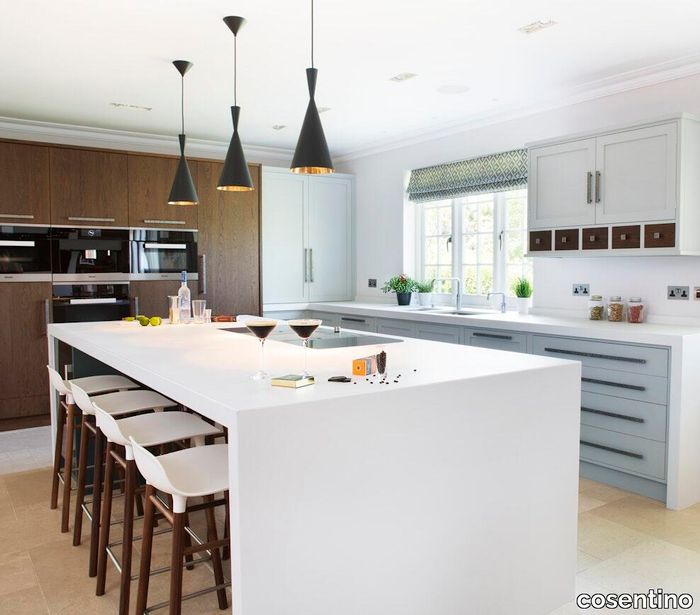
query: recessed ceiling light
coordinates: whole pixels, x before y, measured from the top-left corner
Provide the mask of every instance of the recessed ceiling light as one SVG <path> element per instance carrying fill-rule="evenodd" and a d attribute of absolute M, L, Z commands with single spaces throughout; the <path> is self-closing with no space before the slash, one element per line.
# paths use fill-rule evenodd
<path fill-rule="evenodd" d="M 143 106 L 124 103 L 110 102 L 108 106 L 115 108 L 138 111 L 151 111 L 152 107 Z"/>
<path fill-rule="evenodd" d="M 331 108 L 330 107 L 326 107 L 320 106 L 322 107 L 318 107 L 318 110 L 319 114 L 324 113 L 331 110 Z"/>
<path fill-rule="evenodd" d="M 273 130 L 274 130 L 278 131 L 283 129 L 286 128 L 286 125 L 278 124 L 276 124 L 272 126 Z"/>
<path fill-rule="evenodd" d="M 461 94 L 469 91 L 470 90 L 469 86 L 463 85 L 451 84 L 447 84 L 438 87 L 437 89 L 438 93 L 450 95 Z"/>
<path fill-rule="evenodd" d="M 403 72 L 394 76 L 389 79 L 390 81 L 400 83 L 419 76 L 417 74 L 409 72 Z"/>
<path fill-rule="evenodd" d="M 557 25 L 557 22 L 551 20 L 540 20 L 532 22 L 519 28 L 518 27 L 518 31 L 525 34 L 531 34 Z"/>

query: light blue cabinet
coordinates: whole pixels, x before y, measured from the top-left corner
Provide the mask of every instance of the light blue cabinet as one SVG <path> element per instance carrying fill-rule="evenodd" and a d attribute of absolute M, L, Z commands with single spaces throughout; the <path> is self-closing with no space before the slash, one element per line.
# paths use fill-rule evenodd
<path fill-rule="evenodd" d="M 416 337 L 420 339 L 436 341 L 448 343 L 458 344 L 462 343 L 463 327 L 455 325 L 451 325 L 417 322 L 415 325 Z"/>
<path fill-rule="evenodd" d="M 473 346 L 514 352 L 527 353 L 527 334 L 501 330 L 479 329 L 465 329 L 464 334 L 464 343 Z"/>

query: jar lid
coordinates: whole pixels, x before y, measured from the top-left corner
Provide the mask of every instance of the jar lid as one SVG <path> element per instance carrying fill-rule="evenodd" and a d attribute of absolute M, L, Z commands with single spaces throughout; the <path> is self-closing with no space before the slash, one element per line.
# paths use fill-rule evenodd
<path fill-rule="evenodd" d="M 610 299 L 610 301 L 621 301 L 621 296 L 611 296 Z"/>
<path fill-rule="evenodd" d="M 602 301 L 603 298 L 602 295 L 592 295 L 591 298 L 592 301 Z"/>
<path fill-rule="evenodd" d="M 640 297 L 630 297 L 629 301 L 634 303 L 638 303 L 642 301 Z"/>

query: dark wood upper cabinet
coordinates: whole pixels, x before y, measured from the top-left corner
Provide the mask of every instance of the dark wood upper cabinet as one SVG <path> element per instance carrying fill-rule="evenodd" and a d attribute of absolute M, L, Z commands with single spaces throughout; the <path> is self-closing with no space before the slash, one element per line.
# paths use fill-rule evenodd
<path fill-rule="evenodd" d="M 127 154 L 91 150 L 53 147 L 50 150 L 50 164 L 51 220 L 53 224 L 83 226 L 128 226 Z"/>
<path fill-rule="evenodd" d="M 0 223 L 37 224 L 49 225 L 50 220 L 49 173 L 49 148 L 45 146 L 6 142 L 0 142 L 0 184 L 3 194 L 0 204 Z"/>
<path fill-rule="evenodd" d="M 182 229 L 197 229 L 198 206 L 168 205 L 168 199 L 179 159 L 160 156 L 138 155 L 129 154 L 128 159 L 128 198 L 129 226 L 134 227 L 148 227 Z M 195 185 L 197 181 L 197 163 L 190 160 L 189 165 Z"/>
<path fill-rule="evenodd" d="M 205 275 L 202 269 L 206 269 L 206 278 L 204 286 L 200 280 L 200 288 L 206 289 L 206 294 L 198 295 L 207 300 L 207 307 L 212 309 L 214 315 L 221 314 L 233 315 L 246 314 L 261 314 L 260 257 L 260 231 L 261 175 L 259 166 L 250 165 L 250 172 L 256 189 L 248 192 L 217 191 L 217 183 L 223 164 L 214 162 L 198 162 L 199 226 L 198 240 L 200 259 L 204 258 L 206 265 L 200 268 L 200 276 Z"/>

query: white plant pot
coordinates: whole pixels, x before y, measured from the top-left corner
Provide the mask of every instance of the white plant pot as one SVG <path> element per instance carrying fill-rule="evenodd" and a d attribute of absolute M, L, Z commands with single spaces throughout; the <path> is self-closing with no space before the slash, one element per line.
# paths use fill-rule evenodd
<path fill-rule="evenodd" d="M 526 316 L 529 312 L 531 304 L 531 297 L 524 298 L 522 297 L 517 297 L 516 300 L 518 313 Z"/>
<path fill-rule="evenodd" d="M 432 307 L 432 293 L 418 293 L 419 305 L 423 307 Z"/>

